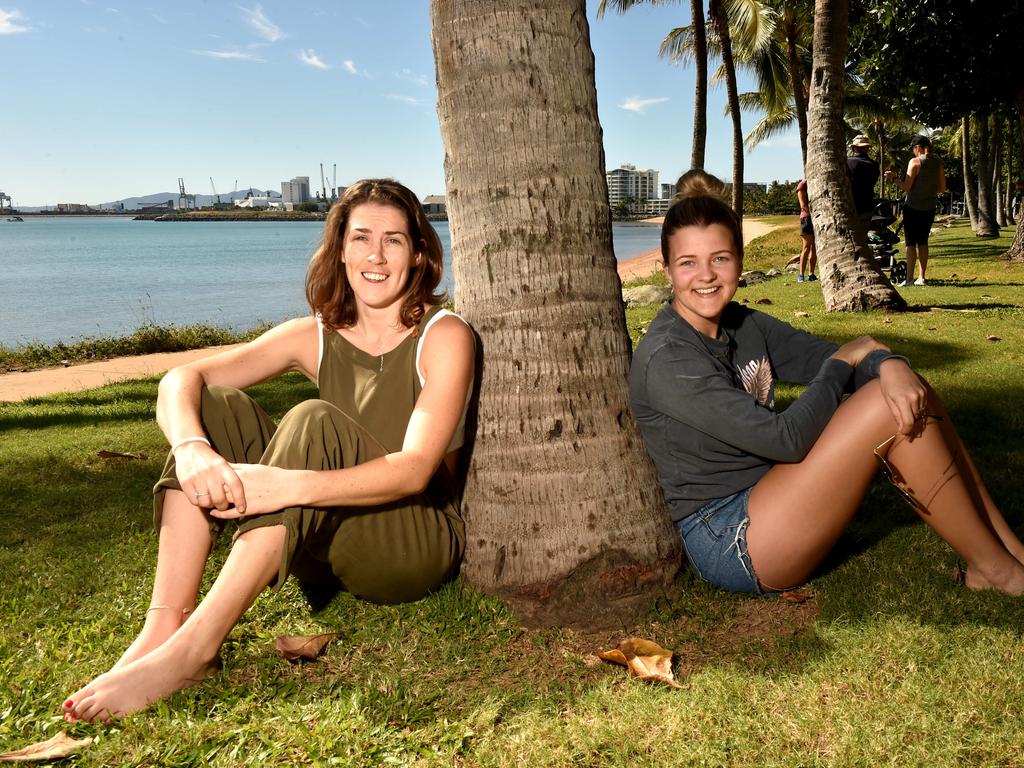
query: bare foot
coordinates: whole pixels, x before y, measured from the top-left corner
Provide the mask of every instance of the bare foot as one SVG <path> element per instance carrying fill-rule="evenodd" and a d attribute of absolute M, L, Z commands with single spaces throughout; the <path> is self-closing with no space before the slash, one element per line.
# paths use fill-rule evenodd
<path fill-rule="evenodd" d="M 160 646 L 183 624 L 187 617 L 191 613 L 191 609 L 180 609 L 161 605 L 152 607 L 147 611 L 144 625 L 139 634 L 111 669 L 118 669 L 146 655 Z"/>
<path fill-rule="evenodd" d="M 967 588 L 975 591 L 984 590 L 993 590 L 1014 596 L 1024 595 L 1024 568 L 1018 566 L 1000 574 L 995 573 L 986 575 L 977 567 L 968 567 L 963 575 L 963 583 Z"/>
<path fill-rule="evenodd" d="M 219 659 L 199 660 L 187 649 L 179 650 L 166 644 L 149 654 L 128 664 L 110 670 L 70 696 L 63 704 L 64 719 L 70 722 L 80 720 L 91 722 L 98 720 L 108 723 L 115 717 L 134 713 L 175 692 L 196 684 L 217 670 Z"/>

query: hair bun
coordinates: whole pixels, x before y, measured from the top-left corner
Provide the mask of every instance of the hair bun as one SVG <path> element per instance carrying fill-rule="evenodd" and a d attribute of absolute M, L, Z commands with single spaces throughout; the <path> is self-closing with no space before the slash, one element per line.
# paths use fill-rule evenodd
<path fill-rule="evenodd" d="M 711 197 L 728 204 L 729 198 L 727 186 L 720 179 L 699 169 L 692 169 L 681 176 L 678 180 L 676 186 L 676 200 L 697 197 Z"/>

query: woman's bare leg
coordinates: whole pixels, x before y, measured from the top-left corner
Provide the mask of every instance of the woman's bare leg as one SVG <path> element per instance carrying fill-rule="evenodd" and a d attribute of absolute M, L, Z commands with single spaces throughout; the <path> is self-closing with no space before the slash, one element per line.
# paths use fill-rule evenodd
<path fill-rule="evenodd" d="M 797 464 L 777 464 L 756 484 L 750 499 L 750 522 L 747 532 L 748 550 L 757 575 L 766 588 L 785 588 L 805 581 L 825 557 L 858 508 L 880 464 L 872 451 L 897 430 L 877 382 L 871 382 L 842 404 L 806 458 Z M 931 499 L 923 519 L 968 562 L 967 585 L 973 588 L 991 588 L 1014 594 L 1024 594 L 1024 567 L 1009 552 L 989 522 L 990 517 L 977 501 L 980 496 L 972 475 L 955 472 Z M 888 458 L 918 498 L 932 488 L 945 469 L 953 463 L 960 442 L 948 421 L 928 423 L 918 437 L 902 440 L 889 453 Z M 942 408 L 932 392 L 935 409 Z"/>
<path fill-rule="evenodd" d="M 156 701 L 199 681 L 212 671 L 219 648 L 233 627 L 263 589 L 277 575 L 286 538 L 285 526 L 275 525 L 250 530 L 239 536 L 211 590 L 196 609 L 173 635 L 149 654 L 100 676 L 69 697 L 64 706 L 66 717 L 90 721 L 137 712 Z"/>
<path fill-rule="evenodd" d="M 152 651 L 170 637 L 183 623 L 194 607 L 205 566 L 211 547 L 209 520 L 205 512 L 192 504 L 181 491 L 169 490 L 165 493 L 159 533 L 159 549 L 150 606 L 145 616 L 145 623 L 138 636 L 114 665 L 114 669 L 128 664 Z"/>

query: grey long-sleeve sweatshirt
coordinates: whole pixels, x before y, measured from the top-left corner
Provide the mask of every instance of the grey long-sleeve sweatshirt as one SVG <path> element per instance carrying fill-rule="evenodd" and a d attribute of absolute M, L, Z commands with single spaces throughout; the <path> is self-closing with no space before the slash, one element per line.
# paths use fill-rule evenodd
<path fill-rule="evenodd" d="M 712 339 L 697 332 L 668 304 L 658 313 L 635 351 L 630 372 L 630 401 L 647 448 L 654 462 L 673 520 L 679 521 L 710 501 L 752 487 L 777 462 L 797 462 L 807 454 L 845 395 L 878 375 L 881 362 L 896 355 L 882 351 L 869 353 L 856 369 L 831 356 L 839 347 L 764 314 L 731 302 L 722 314 L 720 339 Z M 775 380 L 808 385 L 800 397 L 781 413 L 774 412 L 774 384 Z"/>

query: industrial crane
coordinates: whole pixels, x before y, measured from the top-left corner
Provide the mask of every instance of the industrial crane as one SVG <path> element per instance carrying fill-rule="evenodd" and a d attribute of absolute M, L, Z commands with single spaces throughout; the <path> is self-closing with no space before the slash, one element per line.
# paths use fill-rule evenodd
<path fill-rule="evenodd" d="M 216 190 L 212 176 L 210 178 L 211 189 L 216 200 L 215 205 L 220 206 L 221 202 L 220 197 Z"/>

